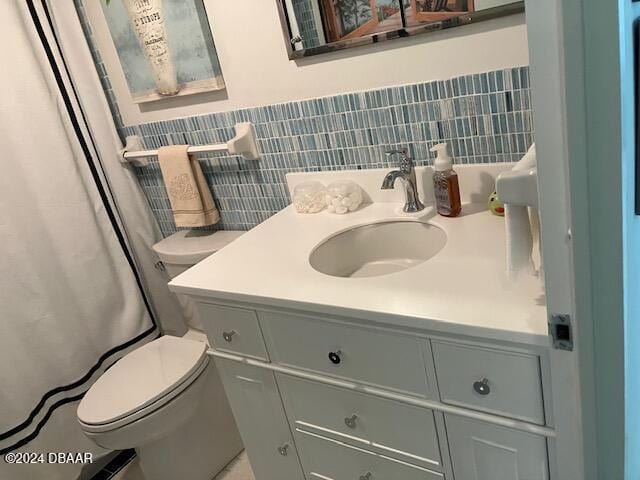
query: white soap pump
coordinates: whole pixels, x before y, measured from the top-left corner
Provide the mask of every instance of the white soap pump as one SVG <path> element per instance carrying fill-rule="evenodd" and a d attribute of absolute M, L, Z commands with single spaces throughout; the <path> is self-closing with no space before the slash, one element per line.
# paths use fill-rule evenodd
<path fill-rule="evenodd" d="M 431 148 L 430 151 L 437 154 L 434 163 L 434 167 L 435 171 L 433 177 L 435 198 L 436 200 L 436 210 L 441 215 L 449 217 L 455 217 L 459 215 L 461 211 L 461 204 L 458 177 L 456 172 L 452 168 L 453 161 L 448 151 L 447 143 L 440 143 Z"/>
<path fill-rule="evenodd" d="M 453 161 L 448 151 L 448 143 L 441 143 L 434 146 L 429 150 L 437 155 L 434 162 L 434 167 L 436 171 L 442 171 L 451 170 Z"/>

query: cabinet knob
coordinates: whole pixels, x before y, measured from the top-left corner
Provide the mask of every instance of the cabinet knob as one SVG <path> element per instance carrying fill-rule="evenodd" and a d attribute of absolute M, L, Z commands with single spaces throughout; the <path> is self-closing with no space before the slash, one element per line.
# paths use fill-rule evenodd
<path fill-rule="evenodd" d="M 230 330 L 232 331 L 227 331 L 223 332 L 223 337 L 226 342 L 231 343 L 233 339 L 233 336 L 236 335 L 237 332 L 234 330 Z"/>
<path fill-rule="evenodd" d="M 359 417 L 355 414 L 352 415 L 348 417 L 345 417 L 344 422 L 349 428 L 356 428 L 356 421 L 358 418 Z"/>
<path fill-rule="evenodd" d="M 341 356 L 342 352 L 339 350 L 335 352 L 329 352 L 328 357 L 331 362 L 336 365 L 341 363 Z"/>
<path fill-rule="evenodd" d="M 367 472 L 366 474 L 360 476 L 359 479 L 360 480 L 372 480 L 373 476 L 371 472 Z"/>
<path fill-rule="evenodd" d="M 489 380 L 485 378 L 480 381 L 478 381 L 474 382 L 473 387 L 476 393 L 477 393 L 484 396 L 489 394 L 491 390 L 489 384 Z"/>
<path fill-rule="evenodd" d="M 287 456 L 288 455 L 288 451 L 290 447 L 291 446 L 287 443 L 285 443 L 277 448 L 278 452 L 278 453 L 283 456 Z"/>

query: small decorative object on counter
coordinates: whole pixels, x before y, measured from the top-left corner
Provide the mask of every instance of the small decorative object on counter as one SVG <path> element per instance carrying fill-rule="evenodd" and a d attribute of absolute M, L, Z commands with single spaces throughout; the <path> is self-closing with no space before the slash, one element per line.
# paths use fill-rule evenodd
<path fill-rule="evenodd" d="M 324 185 L 317 181 L 306 181 L 294 187 L 293 196 L 293 203 L 294 207 L 298 213 L 308 214 L 320 212 L 327 205 L 325 201 L 326 193 L 326 189 Z"/>
<path fill-rule="evenodd" d="M 450 217 L 455 217 L 459 215 L 462 207 L 461 203 L 458 179 L 456 172 L 452 169 L 452 160 L 448 152 L 446 142 L 433 146 L 430 151 L 436 153 L 436 158 L 434 164 L 435 171 L 433 177 L 434 189 L 437 213 L 443 216 Z"/>
<path fill-rule="evenodd" d="M 326 199 L 328 211 L 332 213 L 343 214 L 354 211 L 359 207 L 363 199 L 363 195 L 361 187 L 353 181 L 346 180 L 332 182 L 327 188 Z"/>
<path fill-rule="evenodd" d="M 498 195 L 495 190 L 489 197 L 488 202 L 488 209 L 495 215 L 500 216 L 504 216 L 505 212 L 503 203 L 499 200 Z"/>

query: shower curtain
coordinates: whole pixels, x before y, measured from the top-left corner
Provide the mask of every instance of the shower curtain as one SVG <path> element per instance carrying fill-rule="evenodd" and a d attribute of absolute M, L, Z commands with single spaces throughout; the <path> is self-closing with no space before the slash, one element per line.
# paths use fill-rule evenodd
<path fill-rule="evenodd" d="M 0 81 L 0 480 L 76 479 L 82 464 L 48 464 L 47 452 L 90 452 L 97 456 L 105 452 L 84 437 L 76 421 L 77 404 L 94 380 L 123 355 L 160 334 L 143 289 L 145 280 L 138 270 L 140 259 L 131 252 L 131 231 L 128 238 L 98 157 L 109 141 L 97 138 L 78 100 L 54 33 L 53 13 L 42 0 L 5 0 L 0 18 L 0 57 L 4 63 Z M 13 465 L 5 462 L 5 454 L 17 452 L 45 453 L 45 463 Z"/>
<path fill-rule="evenodd" d="M 64 58 L 64 64 L 72 80 L 96 150 L 111 190 L 145 287 L 159 324 L 164 333 L 181 336 L 186 332 L 180 306 L 175 295 L 168 290 L 166 275 L 154 267 L 158 259 L 151 246 L 163 238 L 131 165 L 125 166 L 120 163 L 118 150 L 121 146 L 101 84 L 74 5 L 78 0 L 51 1 L 38 0 L 47 5 L 49 15 L 45 18 L 51 21 L 56 37 Z"/>

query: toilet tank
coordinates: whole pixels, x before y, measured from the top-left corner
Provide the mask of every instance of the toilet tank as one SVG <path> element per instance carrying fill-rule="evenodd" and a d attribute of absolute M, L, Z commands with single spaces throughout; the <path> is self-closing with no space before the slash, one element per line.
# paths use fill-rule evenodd
<path fill-rule="evenodd" d="M 157 243 L 153 247 L 164 267 L 169 280 L 177 276 L 192 266 L 223 248 L 243 234 L 243 231 L 218 231 L 196 230 L 181 230 Z M 179 294 L 178 299 L 182 307 L 184 320 L 188 327 L 202 330 L 202 325 L 198 318 L 191 300 Z"/>
<path fill-rule="evenodd" d="M 181 264 L 166 262 L 168 261 L 161 260 L 169 279 L 173 279 L 188 269 L 194 264 L 185 265 Z"/>

